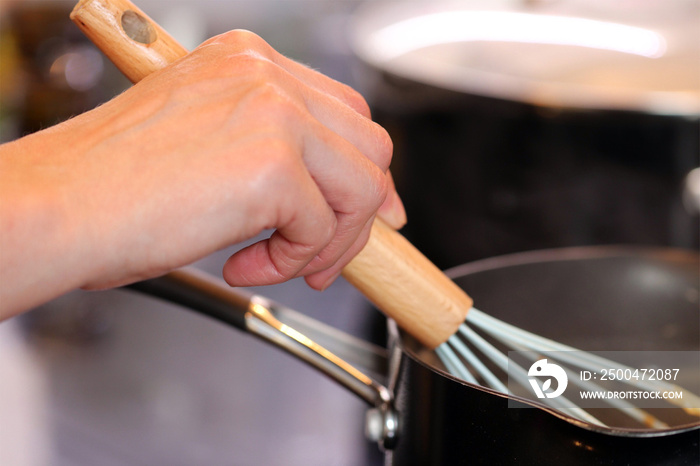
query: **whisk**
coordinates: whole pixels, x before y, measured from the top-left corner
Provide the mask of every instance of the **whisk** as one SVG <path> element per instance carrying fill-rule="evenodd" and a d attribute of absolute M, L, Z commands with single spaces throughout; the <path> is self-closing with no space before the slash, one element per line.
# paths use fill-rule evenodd
<path fill-rule="evenodd" d="M 603 389 L 597 383 L 577 377 L 576 371 L 605 368 L 626 371 L 629 367 L 541 337 L 500 321 L 474 308 L 472 299 L 403 237 L 379 220 L 375 220 L 367 246 L 343 271 L 344 277 L 357 288 L 384 313 L 427 348 L 434 350 L 450 374 L 469 383 L 481 385 L 503 393 L 511 393 L 506 374 L 519 386 L 530 388 L 543 395 L 542 401 L 585 422 L 600 425 L 605 424 L 585 410 L 562 397 L 553 395 L 563 390 L 564 377 L 588 391 Z M 187 51 L 129 0 L 80 0 L 70 17 L 133 83 L 188 53 Z M 608 399 L 609 404 L 645 426 L 653 428 L 665 428 L 666 424 L 625 399 Z M 668 400 L 692 415 L 700 415 L 700 399 L 684 390 L 684 398 Z M 682 390 L 678 386 L 664 381 L 630 380 L 630 384 L 638 390 Z M 528 370 L 515 363 L 506 354 L 509 348 L 527 355 Z M 550 392 L 551 380 L 540 387 L 532 380 L 542 375 L 558 380 L 557 389 Z"/>
<path fill-rule="evenodd" d="M 433 349 L 449 373 L 469 383 L 484 386 L 505 394 L 513 394 L 515 388 L 533 389 L 539 401 L 582 421 L 606 427 L 605 423 L 565 397 L 538 385 L 534 378 L 548 376 L 559 381 L 557 390 L 564 391 L 563 384 L 570 382 L 588 393 L 607 393 L 613 388 L 624 391 L 619 385 L 627 385 L 631 391 L 666 392 L 683 392 L 683 398 L 667 398 L 663 400 L 693 416 L 700 416 L 700 398 L 688 390 L 668 381 L 618 377 L 615 388 L 590 380 L 582 380 L 581 371 L 631 374 L 637 369 L 588 352 L 545 338 L 499 320 L 475 308 L 472 299 L 414 247 L 400 234 L 378 221 L 374 226 L 368 245 L 345 269 L 344 277 L 360 290 L 382 311 L 396 320 L 397 324 L 427 347 Z M 660 429 L 669 427 L 666 423 L 624 398 L 601 398 L 608 405 L 645 428 Z M 516 357 L 528 364 L 528 371 L 515 361 Z M 518 351 L 512 358 L 506 355 L 510 351 Z"/>

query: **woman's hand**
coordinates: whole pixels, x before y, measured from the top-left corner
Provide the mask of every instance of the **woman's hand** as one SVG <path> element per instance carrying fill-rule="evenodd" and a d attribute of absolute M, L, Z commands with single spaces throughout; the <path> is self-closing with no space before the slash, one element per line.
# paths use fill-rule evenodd
<path fill-rule="evenodd" d="M 19 311 L 76 287 L 104 288 L 156 276 L 273 228 L 273 236 L 236 253 L 224 264 L 223 277 L 234 286 L 273 284 L 302 275 L 317 290 L 328 286 L 365 243 L 377 209 L 388 224 L 400 229 L 406 217 L 388 172 L 393 146 L 386 131 L 371 121 L 366 101 L 352 89 L 280 55 L 250 31 L 235 31 L 211 39 L 174 64 L 150 76 L 106 104 L 66 122 L 0 148 L 0 237 L 2 280 L 3 305 Z"/>

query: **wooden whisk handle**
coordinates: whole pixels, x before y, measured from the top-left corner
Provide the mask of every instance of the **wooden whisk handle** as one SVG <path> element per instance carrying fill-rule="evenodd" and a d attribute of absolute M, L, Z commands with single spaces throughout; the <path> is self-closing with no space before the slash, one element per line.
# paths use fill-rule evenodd
<path fill-rule="evenodd" d="M 400 327 L 420 341 L 425 346 L 432 349 L 444 342 L 457 331 L 472 305 L 472 299 L 419 251 L 404 237 L 378 218 L 373 225 L 371 234 L 367 245 L 344 269 L 343 276 L 389 317 L 393 318 Z"/>
<path fill-rule="evenodd" d="M 398 325 L 430 349 L 436 347 L 456 332 L 472 305 L 472 300 L 456 285 L 399 233 L 389 227 L 380 220 L 375 220 L 367 247 L 343 270 L 343 276 L 388 316 L 394 319 Z M 129 0 L 81 0 L 72 11 L 71 18 L 78 26 L 133 83 L 187 54 L 184 48 Z"/>
<path fill-rule="evenodd" d="M 186 55 L 188 51 L 129 0 L 81 0 L 73 9 L 70 18 L 93 43 L 111 60 L 124 75 L 134 83 Z"/>

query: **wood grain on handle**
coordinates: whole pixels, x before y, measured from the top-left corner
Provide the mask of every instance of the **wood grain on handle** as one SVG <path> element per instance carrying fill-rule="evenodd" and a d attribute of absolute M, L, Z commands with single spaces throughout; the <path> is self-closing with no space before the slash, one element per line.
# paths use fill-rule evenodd
<path fill-rule="evenodd" d="M 129 0 L 81 0 L 73 9 L 70 18 L 82 31 L 117 67 L 124 75 L 135 84 L 146 76 L 164 67 L 187 54 L 187 50 Z"/>
<path fill-rule="evenodd" d="M 343 276 L 389 317 L 393 318 L 400 327 L 420 341 L 425 346 L 432 349 L 445 341 L 456 332 L 472 305 L 472 299 L 399 233 L 377 218 L 373 225 L 369 241 L 365 247 L 344 269 Z"/>
<path fill-rule="evenodd" d="M 401 327 L 431 350 L 445 341 L 456 332 L 472 305 L 472 300 L 456 285 L 399 233 L 389 227 L 380 220 L 375 220 L 367 246 L 344 269 L 343 276 L 366 296 L 381 310 Z M 115 64 L 133 83 L 185 55 L 187 51 L 129 0 L 81 0 L 72 11 L 71 18 L 80 28 Z"/>

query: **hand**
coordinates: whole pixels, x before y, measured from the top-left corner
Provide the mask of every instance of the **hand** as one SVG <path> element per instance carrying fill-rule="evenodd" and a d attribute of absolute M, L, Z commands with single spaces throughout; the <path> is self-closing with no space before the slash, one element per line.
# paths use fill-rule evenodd
<path fill-rule="evenodd" d="M 393 146 L 387 133 L 370 119 L 367 103 L 353 90 L 279 54 L 251 32 L 236 31 L 210 39 L 181 60 L 147 78 L 103 106 L 10 145 L 0 157 L 1 173 L 14 172 L 7 191 L 19 195 L 27 190 L 62 214 L 47 231 L 37 232 L 49 237 L 39 248 L 48 260 L 39 275 L 58 279 L 70 263 L 71 284 L 95 289 L 114 286 L 158 275 L 273 228 L 272 236 L 233 255 L 224 266 L 224 277 L 231 285 L 242 286 L 278 283 L 301 275 L 317 290 L 328 286 L 364 244 L 377 209 L 389 224 L 400 229 L 406 218 L 388 171 Z M 9 236 L 9 247 L 29 250 L 26 239 Z M 25 279 L 37 270 L 20 273 Z M 50 256 L 60 246 L 62 252 Z"/>

